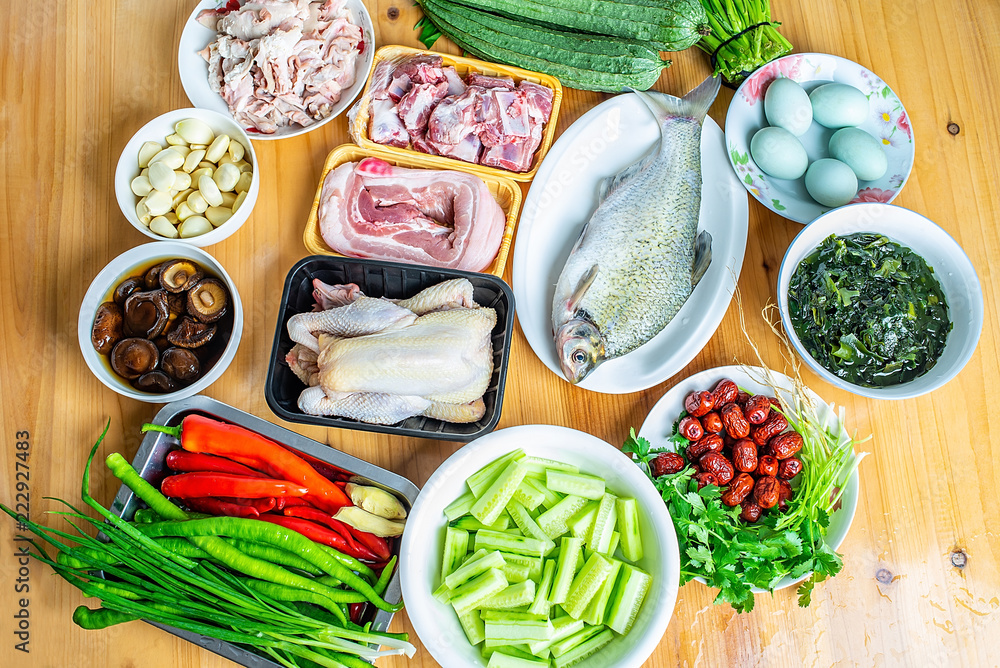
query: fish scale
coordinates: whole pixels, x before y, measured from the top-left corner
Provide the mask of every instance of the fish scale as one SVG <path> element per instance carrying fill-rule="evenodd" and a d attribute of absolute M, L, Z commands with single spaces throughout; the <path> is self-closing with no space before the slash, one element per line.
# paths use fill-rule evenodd
<path fill-rule="evenodd" d="M 557 283 L 553 306 L 553 329 L 564 375 L 577 383 L 603 361 L 627 354 L 652 338 L 674 318 L 692 292 L 710 252 L 699 249 L 698 228 L 701 192 L 701 122 L 718 89 L 718 79 L 709 79 L 682 99 L 656 93 L 639 93 L 656 117 L 661 131 L 660 145 L 650 155 L 613 177 L 565 265 Z"/>

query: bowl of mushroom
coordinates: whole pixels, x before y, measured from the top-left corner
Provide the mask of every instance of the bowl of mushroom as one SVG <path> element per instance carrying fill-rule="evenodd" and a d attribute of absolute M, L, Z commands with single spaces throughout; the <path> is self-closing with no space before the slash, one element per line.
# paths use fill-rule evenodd
<path fill-rule="evenodd" d="M 170 239 L 197 246 L 206 246 L 219 242 L 233 234 L 249 217 L 258 195 L 260 179 L 256 155 L 248 135 L 231 117 L 214 111 L 190 108 L 171 111 L 153 119 L 136 132 L 123 150 L 115 173 L 115 191 L 120 208 L 133 227 L 154 240 Z"/>
<path fill-rule="evenodd" d="M 201 392 L 221 376 L 234 358 L 241 339 L 243 323 L 243 309 L 235 284 L 218 261 L 202 249 L 172 240 L 137 246 L 114 258 L 96 276 L 84 296 L 78 322 L 78 340 L 86 364 L 102 383 L 123 396 L 151 403 L 169 403 Z"/>

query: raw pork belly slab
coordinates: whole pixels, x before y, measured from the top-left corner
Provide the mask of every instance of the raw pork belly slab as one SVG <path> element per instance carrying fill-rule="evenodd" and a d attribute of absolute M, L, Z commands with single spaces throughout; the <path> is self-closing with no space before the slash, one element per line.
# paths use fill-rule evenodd
<path fill-rule="evenodd" d="M 319 222 L 322 237 L 334 251 L 348 256 L 399 261 L 469 271 L 481 271 L 493 261 L 499 249 L 505 225 L 504 213 L 483 181 L 474 175 L 448 170 L 407 169 L 393 166 L 378 158 L 367 158 L 357 163 L 345 163 L 330 171 L 324 181 L 320 197 Z"/>

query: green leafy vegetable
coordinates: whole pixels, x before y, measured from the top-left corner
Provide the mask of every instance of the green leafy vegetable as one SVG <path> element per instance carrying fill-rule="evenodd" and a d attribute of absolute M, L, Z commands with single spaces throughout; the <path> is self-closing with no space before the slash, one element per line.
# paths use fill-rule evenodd
<path fill-rule="evenodd" d="M 414 29 L 420 29 L 419 41 L 428 49 L 431 49 L 436 42 L 442 35 L 441 31 L 425 16 L 422 16 L 418 22 L 414 25 Z"/>
<path fill-rule="evenodd" d="M 768 62 L 790 52 L 793 45 L 776 30 L 780 23 L 771 21 L 770 0 L 700 0 L 707 14 L 711 32 L 697 43 L 698 47 L 713 57 L 714 74 L 721 74 L 730 84 L 738 84 L 747 76 Z"/>
<path fill-rule="evenodd" d="M 798 266 L 789 284 L 788 298 L 790 317 L 796 333 L 811 356 L 833 374 L 851 383 L 868 387 L 883 387 L 910 381 L 932 368 L 942 353 L 951 327 L 944 295 L 931 267 L 912 250 L 881 235 L 861 233 L 842 237 L 831 235 Z"/>

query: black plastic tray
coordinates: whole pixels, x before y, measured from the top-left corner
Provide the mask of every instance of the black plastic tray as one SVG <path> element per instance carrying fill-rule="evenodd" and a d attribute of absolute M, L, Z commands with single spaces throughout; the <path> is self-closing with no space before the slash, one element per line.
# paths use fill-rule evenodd
<path fill-rule="evenodd" d="M 297 451 L 311 456 L 351 473 L 353 482 L 379 487 L 395 495 L 409 512 L 419 492 L 418 488 L 408 479 L 283 428 L 205 396 L 197 396 L 165 405 L 152 420 L 156 424 L 174 426 L 179 425 L 185 416 L 196 413 L 241 426 Z M 161 432 L 147 432 L 137 452 L 132 464 L 142 477 L 157 487 L 168 472 L 165 463 L 167 454 L 178 447 L 177 439 Z M 249 668 L 283 668 L 280 664 L 230 643 L 156 623 L 151 624 Z M 136 510 L 144 506 L 124 484 L 119 490 L 111 507 L 113 513 L 130 521 Z M 373 631 L 387 631 L 394 614 L 369 606 L 370 610 L 363 622 L 371 621 Z M 402 599 L 398 568 L 384 594 L 386 602 L 397 603 Z M 399 539 L 393 546 L 393 553 L 398 555 Z"/>
<path fill-rule="evenodd" d="M 470 441 L 493 430 L 500 418 L 514 319 L 514 297 L 507 283 L 491 275 L 382 261 L 315 255 L 303 259 L 294 265 L 287 276 L 280 306 L 265 389 L 266 402 L 276 415 L 287 421 L 329 427 L 335 427 L 415 437 L 457 441 Z M 317 278 L 329 284 L 356 283 L 367 296 L 405 299 L 430 286 L 457 277 L 465 277 L 473 284 L 475 302 L 496 310 L 497 322 L 492 333 L 494 368 L 490 384 L 483 398 L 487 410 L 482 419 L 474 423 L 458 424 L 425 417 L 413 417 L 391 426 L 370 424 L 346 418 L 315 416 L 299 411 L 297 400 L 305 386 L 289 368 L 284 358 L 294 345 L 287 332 L 287 322 L 292 315 L 313 310 L 312 281 Z"/>

